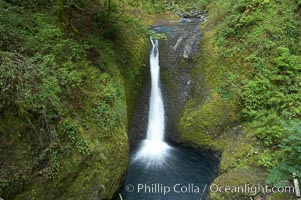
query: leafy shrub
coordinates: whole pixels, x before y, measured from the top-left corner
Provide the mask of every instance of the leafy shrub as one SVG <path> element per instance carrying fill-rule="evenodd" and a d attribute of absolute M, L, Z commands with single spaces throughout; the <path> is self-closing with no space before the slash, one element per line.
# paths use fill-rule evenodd
<path fill-rule="evenodd" d="M 63 109 L 61 105 L 59 97 L 61 90 L 56 77 L 52 75 L 49 71 L 54 65 L 53 57 L 49 56 L 44 57 L 38 54 L 32 58 L 25 57 L 17 53 L 3 52 L 2 61 L 0 65 L 0 79 L 1 93 L 4 94 L 0 96 L 1 108 L 4 109 L 8 106 L 14 105 L 17 107 L 19 114 L 29 116 L 29 112 L 32 112 L 42 117 L 46 121 L 57 119 L 59 114 L 61 113 Z"/>
<path fill-rule="evenodd" d="M 283 136 L 283 131 L 281 127 L 281 120 L 292 119 L 300 116 L 300 104 L 301 100 L 300 85 L 301 78 L 300 71 L 300 57 L 291 54 L 287 48 L 281 47 L 278 50 L 278 56 L 274 59 L 275 67 L 269 70 L 268 69 L 253 80 L 248 80 L 245 86 L 242 94 L 244 101 L 244 106 L 242 113 L 246 120 L 256 120 L 252 122 L 256 128 L 256 134 L 263 142 L 267 146 L 278 144 Z"/>
<path fill-rule="evenodd" d="M 274 165 L 272 169 L 268 180 L 270 183 L 277 184 L 282 183 L 282 181 L 286 179 L 291 180 L 292 174 L 295 173 L 297 177 L 301 178 L 301 164 L 300 166 L 301 160 L 301 122 L 299 121 L 293 121 L 288 124 L 284 124 L 284 128 L 287 133 L 288 136 L 284 138 L 279 146 L 281 150 L 281 155 L 277 158 L 281 161 L 277 164 L 279 165 Z"/>
<path fill-rule="evenodd" d="M 300 6 L 298 1 L 281 1 L 259 0 L 223 1 L 212 1 L 207 7 L 209 11 L 208 29 L 212 29 L 209 34 L 213 35 L 212 45 L 216 45 L 217 53 L 217 61 L 209 64 L 209 70 L 222 69 L 223 73 L 219 78 L 223 80 L 215 89 L 219 94 L 225 98 L 232 96 L 241 98 L 241 113 L 245 124 L 250 127 L 257 140 L 256 144 L 260 146 L 259 160 L 258 165 L 271 169 L 270 180 L 275 183 L 280 180 L 291 179 L 292 172 L 300 171 L 300 157 L 296 154 L 299 153 L 300 132 L 294 122 L 299 120 L 301 116 L 301 92 L 300 87 L 301 77 L 300 36 L 300 21 L 296 13 Z M 237 78 L 233 80 L 235 73 Z"/>

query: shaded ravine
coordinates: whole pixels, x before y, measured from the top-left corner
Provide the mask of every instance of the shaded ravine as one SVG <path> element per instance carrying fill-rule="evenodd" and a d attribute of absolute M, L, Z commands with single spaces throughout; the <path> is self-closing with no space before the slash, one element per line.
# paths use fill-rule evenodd
<path fill-rule="evenodd" d="M 130 128 L 129 136 L 131 144 L 131 158 L 126 179 L 120 191 L 120 193 L 125 200 L 130 199 L 137 200 L 150 199 L 154 200 L 159 199 L 206 199 L 208 186 L 212 182 L 215 177 L 215 171 L 218 163 L 217 158 L 210 154 L 195 151 L 191 149 L 173 145 L 169 145 L 168 155 L 164 155 L 163 159 L 157 160 L 152 157 L 143 155 L 150 152 L 152 148 L 147 149 L 148 152 L 143 152 L 143 148 L 147 144 L 140 141 L 147 137 L 149 140 L 149 132 L 147 123 L 151 114 L 148 115 L 150 86 L 150 77 L 148 77 L 141 95 L 137 110 L 134 114 L 133 121 Z M 161 86 L 164 102 L 166 124 L 165 122 L 167 138 L 168 141 L 174 141 L 174 137 L 179 117 L 189 96 L 190 82 L 190 71 L 193 66 L 193 56 L 201 39 L 200 23 L 200 19 L 186 19 L 182 21 L 172 22 L 167 25 L 162 25 L 154 26 L 153 29 L 159 32 L 164 32 L 167 36 L 167 40 L 159 44 L 161 74 L 162 72 L 162 82 Z M 153 150 L 156 151 L 157 146 L 153 144 Z M 137 151 L 139 156 L 143 159 L 137 159 Z M 154 49 L 152 47 L 151 56 Z"/>

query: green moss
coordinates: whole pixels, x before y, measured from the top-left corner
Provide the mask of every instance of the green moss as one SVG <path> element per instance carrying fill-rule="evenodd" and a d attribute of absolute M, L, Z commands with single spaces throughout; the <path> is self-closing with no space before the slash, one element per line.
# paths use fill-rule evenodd
<path fill-rule="evenodd" d="M 214 41 L 215 33 L 216 35 L 215 29 L 212 29 L 204 32 L 201 48 L 201 52 L 197 58 L 197 64 L 193 69 L 191 75 L 193 81 L 192 92 L 192 100 L 187 104 L 178 126 L 178 130 L 179 134 L 178 137 L 180 141 L 184 141 L 192 144 L 196 146 L 200 146 L 219 151 L 221 151 L 226 147 L 229 140 L 226 136 L 227 132 L 239 121 L 240 117 L 238 111 L 237 99 L 227 99 L 223 98 L 217 89 L 223 81 L 223 70 L 218 63 L 218 47 Z"/>
<path fill-rule="evenodd" d="M 210 188 L 212 189 L 211 193 L 210 194 L 210 199 L 215 200 L 248 200 L 253 197 L 255 196 L 259 196 L 259 194 L 255 191 L 250 189 L 246 191 L 242 192 L 245 187 L 256 187 L 259 185 L 264 185 L 264 175 L 260 172 L 250 169 L 239 168 L 224 174 L 215 179 Z M 217 185 L 219 187 L 224 187 L 224 188 L 228 186 L 231 188 L 237 188 L 237 191 L 233 190 L 229 190 L 229 192 L 216 192 L 215 193 Z M 240 189 L 240 192 L 238 192 L 238 189 Z"/>
<path fill-rule="evenodd" d="M 256 159 L 258 152 L 258 148 L 255 144 L 253 139 L 251 135 L 246 134 L 246 130 L 240 126 L 233 128 L 232 130 L 227 133 L 228 142 L 226 143 L 228 144 L 224 149 L 222 153 L 222 158 L 220 164 L 220 168 L 221 172 L 226 172 L 237 167 L 242 167 L 249 168 L 249 166 L 257 166 L 253 160 Z"/>
<path fill-rule="evenodd" d="M 145 32 L 139 29 L 145 19 L 135 19 L 137 24 L 126 21 L 133 18 L 135 14 L 128 14 L 114 23 L 121 31 L 116 40 L 110 40 L 102 35 L 100 28 L 95 25 L 94 13 L 102 9 L 97 1 L 89 1 L 87 15 L 72 7 L 73 11 L 69 10 L 66 15 L 71 14 L 70 18 L 77 18 L 72 21 L 73 30 L 66 28 L 62 29 L 55 13 L 51 12 L 51 5 L 38 11 L 14 5 L 0 0 L 2 18 L 1 19 L 0 35 L 11 39 L 7 41 L 0 41 L 1 50 L 1 74 L 0 85 L 2 93 L 0 99 L 0 134 L 1 168 L 0 181 L 0 196 L 7 199 L 111 199 L 118 188 L 126 170 L 129 158 L 127 133 L 128 121 L 141 81 L 140 75 L 148 43 Z M 137 9 L 129 5 L 121 9 Z M 13 32 L 14 37 L 8 37 Z"/>
<path fill-rule="evenodd" d="M 203 25 L 204 34 L 201 54 L 197 67 L 192 71 L 193 85 L 192 99 L 186 106 L 178 127 L 178 139 L 182 142 L 186 142 L 197 147 L 204 147 L 219 151 L 221 155 L 220 171 L 221 175 L 214 181 L 229 184 L 232 180 L 236 181 L 238 177 L 233 171 L 243 168 L 242 178 L 244 182 L 258 180 L 257 171 L 261 171 L 262 180 L 266 179 L 269 169 L 279 166 L 279 158 L 283 159 L 284 154 L 280 150 L 284 146 L 279 146 L 281 138 L 284 142 L 289 131 L 284 132 L 282 121 L 290 121 L 299 117 L 298 104 L 283 105 L 291 100 L 300 96 L 296 86 L 290 80 L 299 80 L 299 75 L 295 69 L 299 65 L 296 61 L 300 50 L 300 45 L 298 41 L 300 22 L 298 13 L 299 4 L 295 1 L 284 2 L 264 1 L 233 1 L 229 0 L 204 3 L 209 12 L 208 20 Z M 217 194 L 211 194 L 213 199 L 250 199 L 250 195 L 241 196 Z M 261 195 L 271 199 L 290 199 L 279 194 L 274 194 L 270 196 Z M 276 179 L 291 179 L 275 172 Z M 290 155 L 294 152 L 290 146 Z M 294 161 L 292 168 L 297 167 Z M 291 88 L 296 92 L 289 92 Z M 293 78 L 287 77 L 289 73 Z"/>
<path fill-rule="evenodd" d="M 196 106 L 194 102 L 190 102 L 187 106 L 178 126 L 179 140 L 186 142 L 192 143 L 196 145 L 216 150 L 222 150 L 226 144 L 224 140 L 219 140 L 225 135 L 225 131 L 229 129 L 230 125 L 234 123 L 237 119 L 233 110 L 233 105 L 227 102 L 216 93 L 214 93 L 200 105 Z"/>
<path fill-rule="evenodd" d="M 126 132 L 124 128 L 116 129 L 115 136 L 107 141 L 98 143 L 91 151 L 90 155 L 83 160 L 72 152 L 67 151 L 60 155 L 60 164 L 59 174 L 54 179 L 46 181 L 38 177 L 31 180 L 31 185 L 21 194 L 14 199 L 55 199 L 59 198 L 64 199 L 73 199 L 77 198 L 90 199 L 97 199 L 105 197 L 109 200 L 118 188 L 119 183 L 127 166 L 128 152 L 128 146 Z"/>
<path fill-rule="evenodd" d="M 242 186 L 246 183 L 250 183 L 256 185 L 264 182 L 266 176 L 264 168 L 261 172 L 257 171 L 260 149 L 254 139 L 254 135 L 251 130 L 241 125 L 240 108 L 239 100 L 225 83 L 225 70 L 222 63 L 219 59 L 219 54 L 220 48 L 215 41 L 216 34 L 216 29 L 212 29 L 211 24 L 207 24 L 202 44 L 202 50 L 198 60 L 197 66 L 193 69 L 192 76 L 194 83 L 192 93 L 192 99 L 186 106 L 178 127 L 178 138 L 180 142 L 184 142 L 198 148 L 207 148 L 217 151 L 221 153 L 221 159 L 219 168 L 221 175 L 212 183 L 227 186 Z M 211 199 L 248 199 L 254 195 L 249 194 L 237 194 L 215 193 L 210 192 Z"/>
<path fill-rule="evenodd" d="M 265 181 L 266 173 L 264 173 L 260 170 L 247 168 L 243 168 L 239 167 L 234 170 L 231 170 L 215 179 L 210 188 L 211 190 L 210 199 L 215 200 L 243 200 L 256 199 L 260 199 L 264 198 L 270 200 L 279 200 L 286 199 L 290 200 L 294 199 L 294 194 L 287 189 L 287 193 L 273 192 L 268 192 L 272 189 L 270 186 L 266 187 Z M 216 191 L 217 186 L 220 188 L 224 189 L 228 187 L 230 188 L 227 193 L 225 190 L 220 191 L 222 192 Z M 274 189 L 276 192 L 277 190 L 275 187 Z"/>
<path fill-rule="evenodd" d="M 295 200 L 296 198 L 294 194 L 284 193 L 274 193 L 270 194 L 267 198 L 267 200 L 284 200 L 282 199 L 291 200 Z"/>

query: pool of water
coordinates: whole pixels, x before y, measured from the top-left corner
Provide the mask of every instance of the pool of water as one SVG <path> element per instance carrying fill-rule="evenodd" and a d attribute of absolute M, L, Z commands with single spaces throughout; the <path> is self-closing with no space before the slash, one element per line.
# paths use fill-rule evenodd
<path fill-rule="evenodd" d="M 216 175 L 216 170 L 218 163 L 218 158 L 210 153 L 201 153 L 189 148 L 172 146 L 167 157 L 166 156 L 164 161 L 156 162 L 145 160 L 136 160 L 138 161 L 131 160 L 125 181 L 119 192 L 124 200 L 197 200 L 201 199 L 204 200 L 208 198 L 208 189 L 210 184 L 214 179 Z M 136 155 L 134 152 L 132 156 Z"/>

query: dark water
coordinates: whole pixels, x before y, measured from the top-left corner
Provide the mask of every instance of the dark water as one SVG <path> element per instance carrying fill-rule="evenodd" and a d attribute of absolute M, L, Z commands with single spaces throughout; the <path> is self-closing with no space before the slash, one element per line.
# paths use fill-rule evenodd
<path fill-rule="evenodd" d="M 211 154 L 199 153 L 194 150 L 182 147 L 177 147 L 173 146 L 169 156 L 165 160 L 163 164 L 154 163 L 150 163 L 146 160 L 142 161 L 131 161 L 129 167 L 125 182 L 120 192 L 124 200 L 197 200 L 201 199 L 203 200 L 207 199 L 208 187 L 215 177 L 216 173 L 215 172 L 218 162 L 217 158 Z"/>

